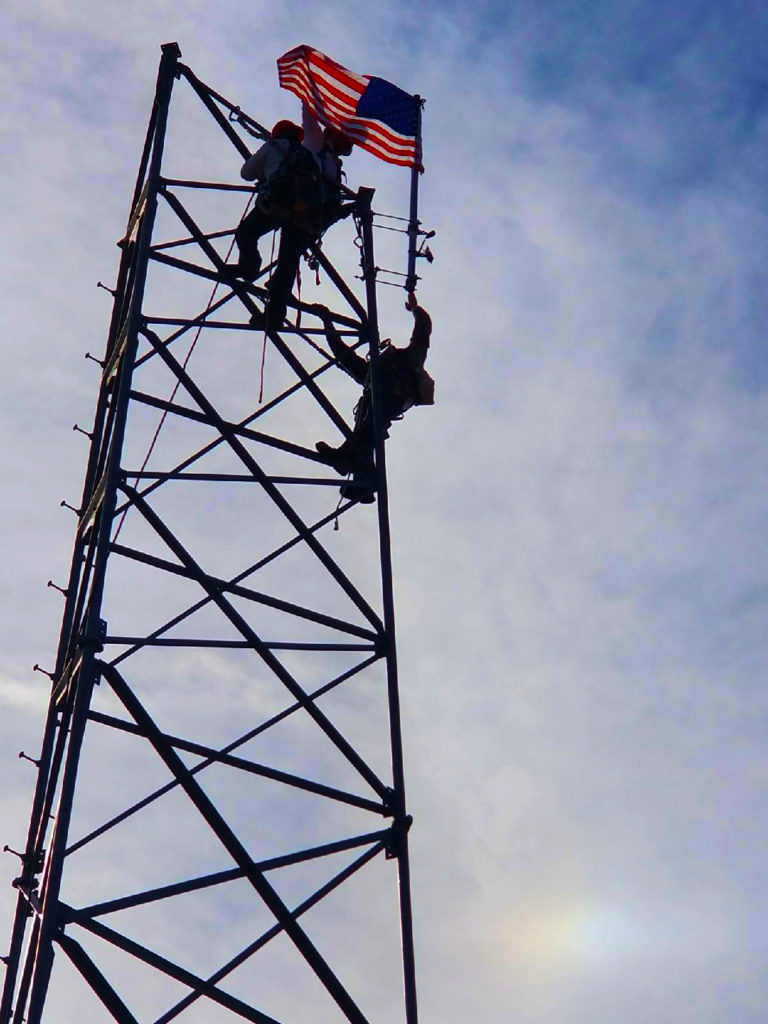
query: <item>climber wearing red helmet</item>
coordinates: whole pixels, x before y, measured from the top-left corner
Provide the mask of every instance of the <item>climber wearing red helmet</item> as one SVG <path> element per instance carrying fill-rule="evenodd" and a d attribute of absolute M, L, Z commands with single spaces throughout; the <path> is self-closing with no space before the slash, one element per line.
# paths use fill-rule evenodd
<path fill-rule="evenodd" d="M 272 129 L 270 135 L 271 140 L 275 140 L 279 138 L 292 139 L 300 143 L 304 140 L 304 129 L 292 121 L 283 119 L 277 122 Z"/>
<path fill-rule="evenodd" d="M 338 156 L 347 156 L 351 154 L 354 143 L 348 136 L 338 129 L 331 127 L 326 127 L 323 132 L 324 143 Z"/>
<path fill-rule="evenodd" d="M 310 112 L 304 109 L 304 128 L 288 120 L 280 120 L 274 125 L 268 141 L 242 165 L 241 176 L 247 180 L 258 180 L 258 197 L 254 208 L 242 221 L 234 234 L 239 253 L 236 275 L 253 282 L 259 274 L 262 265 L 257 241 L 270 230 L 282 229 L 276 267 L 268 284 L 269 298 L 266 310 L 266 325 L 278 328 L 282 325 L 302 254 L 317 237 L 346 211 L 341 212 L 341 156 L 351 152 L 352 142 L 342 133 L 330 128 L 324 134 Z"/>

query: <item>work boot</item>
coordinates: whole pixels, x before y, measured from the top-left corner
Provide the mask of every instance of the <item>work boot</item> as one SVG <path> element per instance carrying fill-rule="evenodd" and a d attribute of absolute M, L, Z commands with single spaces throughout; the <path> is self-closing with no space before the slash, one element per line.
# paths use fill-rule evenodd
<path fill-rule="evenodd" d="M 251 316 L 249 321 L 252 326 L 260 329 L 271 330 L 278 330 L 282 328 L 285 317 L 285 309 L 283 308 L 282 315 L 278 315 L 279 309 L 276 313 L 274 306 L 268 305 L 264 311 L 255 311 Z"/>
<path fill-rule="evenodd" d="M 265 309 L 265 314 L 267 318 L 267 326 L 273 329 L 280 329 L 284 324 L 287 310 L 286 303 L 275 299 L 274 297 L 270 296 Z"/>
<path fill-rule="evenodd" d="M 315 442 L 315 447 L 324 462 L 341 475 L 345 476 L 361 468 L 361 459 L 351 451 L 346 441 L 340 447 L 335 448 L 323 441 Z"/>
<path fill-rule="evenodd" d="M 259 275 L 261 268 L 261 256 L 257 249 L 255 253 L 247 255 L 241 253 L 235 268 L 235 276 L 252 283 Z"/>
<path fill-rule="evenodd" d="M 340 494 L 342 498 L 359 502 L 359 503 L 368 504 L 375 502 L 375 489 L 363 478 L 353 477 L 352 480 L 344 482 L 340 488 Z"/>

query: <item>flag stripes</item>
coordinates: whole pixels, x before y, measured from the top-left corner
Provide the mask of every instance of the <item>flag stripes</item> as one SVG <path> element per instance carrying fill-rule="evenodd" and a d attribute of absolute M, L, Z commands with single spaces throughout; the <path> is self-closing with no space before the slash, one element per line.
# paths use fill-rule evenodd
<path fill-rule="evenodd" d="M 363 148 L 389 163 L 411 167 L 421 165 L 419 122 L 420 100 L 384 80 L 356 74 L 320 52 L 306 45 L 300 45 L 277 59 L 279 84 L 303 100 L 319 122 L 338 129 Z"/>

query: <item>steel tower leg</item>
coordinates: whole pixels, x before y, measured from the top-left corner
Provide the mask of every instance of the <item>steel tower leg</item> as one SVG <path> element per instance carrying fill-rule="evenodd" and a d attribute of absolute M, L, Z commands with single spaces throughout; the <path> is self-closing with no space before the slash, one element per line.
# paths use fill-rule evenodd
<path fill-rule="evenodd" d="M 415 962 L 407 833 L 413 820 L 407 815 L 395 627 L 395 616 L 384 436 L 381 402 L 378 318 L 376 290 L 376 266 L 374 256 L 372 200 L 372 190 L 361 189 L 361 219 L 363 242 L 363 272 L 368 310 L 369 342 L 372 383 L 372 407 L 377 478 L 379 531 L 386 656 L 395 816 L 394 823 L 396 840 L 391 853 L 397 857 L 399 870 L 400 910 L 406 1017 L 407 1024 L 417 1024 L 417 1008 L 415 978 Z"/>
<path fill-rule="evenodd" d="M 151 159 L 145 188 L 144 211 L 139 235 L 129 309 L 125 310 L 124 345 L 110 443 L 103 472 L 94 565 L 83 638 L 79 644 L 77 676 L 73 679 L 74 704 L 69 722 L 69 738 L 62 773 L 54 831 L 40 894 L 40 924 L 36 942 L 28 953 L 35 961 L 31 973 L 28 1010 L 25 1018 L 29 1024 L 40 1024 L 53 960 L 53 944 L 62 925 L 58 900 L 81 746 L 95 677 L 94 654 L 100 648 L 101 604 L 112 520 L 116 501 L 120 454 L 128 407 L 131 373 L 137 344 L 139 319 L 158 189 L 168 108 L 180 50 L 174 43 L 163 48 L 153 112 Z M 69 633 L 73 604 L 69 599 L 62 632 Z M 50 802 L 58 780 L 52 777 L 48 782 Z M 10 998 L 7 984 L 2 1011 L 7 1014 Z M 54 695 L 48 722 L 55 716 L 56 699 Z M 15 1018 L 22 1019 L 22 1006 L 18 1003 Z M 73 575 L 81 553 L 76 549 Z M 38 822 L 32 831 L 39 834 L 42 824 Z M 51 741 L 46 729 L 46 754 Z M 41 803 L 40 786 L 34 804 Z M 91 500 L 98 497 L 98 487 Z M 39 856 L 39 846 L 33 856 Z"/>

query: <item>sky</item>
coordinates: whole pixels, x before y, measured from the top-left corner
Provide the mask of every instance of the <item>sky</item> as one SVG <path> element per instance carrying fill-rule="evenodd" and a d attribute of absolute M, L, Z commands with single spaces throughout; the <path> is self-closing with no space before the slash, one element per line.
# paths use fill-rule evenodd
<path fill-rule="evenodd" d="M 767 299 L 768 12 L 757 1 L 692 2 L 679 8 L 655 2 L 369 3 L 241 3 L 6 0 L 1 43 L 4 325 L 2 530 L 5 570 L 0 671 L 1 842 L 23 847 L 35 769 L 16 752 L 38 753 L 48 682 L 32 665 L 53 666 L 62 604 L 47 580 L 66 581 L 75 519 L 59 501 L 79 501 L 88 442 L 71 424 L 91 427 L 98 371 L 83 353 L 102 354 L 111 306 L 98 282 L 112 284 L 154 88 L 160 44 L 175 40 L 198 77 L 266 123 L 297 115 L 296 98 L 278 88 L 275 58 L 304 41 L 360 73 L 378 75 L 426 98 L 420 216 L 433 238 L 434 264 L 420 266 L 419 298 L 435 320 L 428 367 L 438 385 L 435 407 L 414 410 L 394 428 L 387 448 L 409 810 L 419 999 L 423 1021 L 535 1024 L 755 1024 L 766 1019 L 768 703 L 765 694 L 768 377 L 764 332 Z M 202 668 L 179 662 L 156 706 L 192 729 L 219 708 L 222 734 L 239 716 L 242 678 L 218 676 L 210 700 L 194 687 Z M 345 162 L 350 184 L 370 184 L 391 213 L 407 214 L 408 174 L 358 151 Z M 239 178 L 190 121 L 176 138 L 188 165 Z M 404 341 L 410 323 L 395 289 L 381 288 L 382 331 Z M 17 860 L 0 857 L 0 934 L 10 935 Z M 208 907 L 217 928 L 249 934 L 235 901 Z M 253 352 L 242 355 L 240 403 L 253 405 L 258 364 Z M 74 988 L 45 1019 L 63 1024 L 83 994 Z M 216 557 L 236 559 L 237 533 L 223 537 Z M 190 513 L 190 531 L 203 531 L 212 507 Z M 85 819 L 105 795 L 84 787 Z M 381 992 L 381 1022 L 400 1020 Z M 138 791 L 157 769 L 149 765 L 131 783 Z M 109 892 L 110 869 L 97 863 L 100 885 Z M 350 527 L 347 541 L 354 552 L 364 540 Z M 366 730 L 365 708 L 347 709 Z"/>

